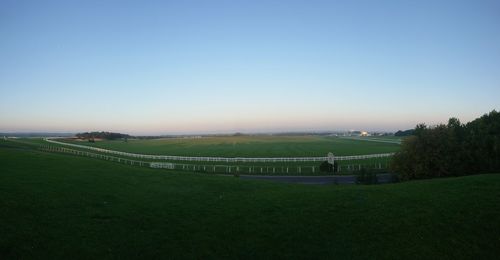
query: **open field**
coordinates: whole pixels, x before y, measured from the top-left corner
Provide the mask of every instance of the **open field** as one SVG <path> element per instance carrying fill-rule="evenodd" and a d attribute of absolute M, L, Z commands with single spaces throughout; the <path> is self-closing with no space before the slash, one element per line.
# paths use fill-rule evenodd
<path fill-rule="evenodd" d="M 419 259 L 425 258 L 448 259 L 495 258 L 499 255 L 500 207 L 500 174 L 495 174 L 372 186 L 308 186 L 239 179 L 234 177 L 160 171 L 124 165 L 87 158 L 41 152 L 21 143 L 0 142 L 0 258 L 166 258 L 326 258 L 376 258 Z"/>
<path fill-rule="evenodd" d="M 133 151 L 137 154 L 154 154 L 149 150 L 157 148 L 159 144 L 175 151 L 175 147 L 185 147 L 171 142 L 176 141 L 190 142 L 194 153 L 198 155 L 200 150 L 205 153 L 227 144 L 230 140 L 233 144 L 231 149 L 238 149 L 242 144 L 241 156 L 252 157 L 245 152 L 250 148 L 254 151 L 260 149 L 264 152 L 271 147 L 286 154 L 289 147 L 299 143 L 306 147 L 311 146 L 312 143 L 319 143 L 325 147 L 331 145 L 332 141 L 342 145 L 336 145 L 337 149 L 352 150 L 357 150 L 359 155 L 369 149 L 373 151 L 383 151 L 392 145 L 392 149 L 400 148 L 397 143 L 393 143 L 393 139 L 388 139 L 389 145 L 385 142 L 373 141 L 367 138 L 349 139 L 331 137 L 311 136 L 240 136 L 238 137 L 211 137 L 206 139 L 200 138 L 178 138 L 146 140 L 134 140 L 138 142 L 142 142 L 141 146 L 143 153 L 137 152 L 137 144 L 129 146 L 129 142 L 121 141 L 98 141 L 94 143 L 68 139 L 63 141 L 73 144 L 77 144 L 81 147 L 69 147 L 73 149 L 85 151 L 82 147 L 95 147 L 109 149 L 113 151 L 120 151 L 129 152 Z M 258 161 L 238 161 L 232 162 L 224 159 L 211 161 L 199 158 L 195 155 L 192 159 L 186 160 L 147 158 L 151 160 L 167 161 L 176 164 L 175 169 L 208 172 L 231 173 L 291 175 L 319 175 L 324 174 L 319 171 L 319 166 L 324 159 L 320 161 L 290 161 L 286 162 Z M 375 170 L 379 172 L 385 172 L 391 157 L 380 157 L 378 158 L 339 160 L 339 172 L 347 173 L 361 169 L 361 167 Z M 125 155 L 117 155 L 124 158 L 137 160 L 141 158 Z M 277 157 L 294 158 L 294 153 L 281 155 Z M 214 155 L 207 155 L 211 157 L 221 156 L 221 152 L 214 151 Z M 92 151 L 105 154 L 105 151 Z M 171 144 L 164 145 L 165 140 Z M 116 145 L 124 147 L 116 149 Z M 132 150 L 124 151 L 125 147 Z M 253 157 L 266 157 L 263 155 L 257 156 Z M 229 155 L 224 158 L 231 158 Z M 325 154 L 319 156 L 325 157 Z"/>
<path fill-rule="evenodd" d="M 333 137 L 317 136 L 235 136 L 233 137 L 214 137 L 192 138 L 169 138 L 145 140 L 136 140 L 132 139 L 127 142 L 121 141 L 100 141 L 93 143 L 78 141 L 72 141 L 75 143 L 108 149 L 134 153 L 166 155 L 193 156 L 247 157 L 305 157 L 326 156 L 327 152 L 332 152 L 336 155 L 359 155 L 394 152 L 398 150 L 400 146 L 396 143 L 384 142 L 374 142 Z M 386 139 L 392 141 L 392 139 Z"/>
<path fill-rule="evenodd" d="M 74 151 L 87 154 L 87 156 L 98 157 L 102 159 L 120 161 L 116 158 L 120 158 L 131 161 L 127 164 L 148 165 L 152 161 L 166 162 L 175 164 L 174 168 L 177 170 L 216 173 L 234 174 L 235 173 L 241 174 L 282 175 L 323 175 L 328 174 L 320 171 L 319 166 L 322 161 L 274 162 L 259 162 L 254 161 L 244 162 L 240 161 L 236 162 L 227 161 L 185 160 L 178 160 L 147 158 L 141 158 L 117 154 L 112 154 L 112 158 L 108 157 L 110 154 L 105 152 L 91 150 L 90 152 L 97 156 L 88 155 L 89 150 L 81 147 L 69 147 L 67 146 L 45 141 L 39 138 L 21 138 L 19 139 L 10 139 L 9 141 L 37 146 L 47 146 L 64 147 Z M 358 171 L 362 168 L 366 168 L 378 172 L 387 172 L 387 166 L 390 161 L 390 157 L 382 157 L 365 159 L 338 161 L 338 169 L 340 174 L 347 174 Z M 367 147 L 375 151 L 378 146 L 382 149 L 388 146 L 385 143 L 373 142 L 364 139 L 358 140 L 336 138 L 333 140 L 344 144 L 343 148 L 354 149 L 359 149 L 358 153 L 366 150 Z M 283 137 L 282 136 L 274 138 L 280 141 L 281 148 L 295 145 L 297 139 L 307 144 L 311 136 L 305 138 L 300 136 L 290 137 L 292 136 Z M 116 144 L 129 144 L 129 142 L 119 141 L 101 141 L 93 143 L 68 139 L 63 141 L 70 143 L 92 147 L 98 147 L 99 144 L 111 145 Z M 241 137 L 218 137 L 210 143 L 204 140 L 205 145 L 199 149 L 213 149 L 219 145 L 216 141 L 221 142 L 234 139 L 241 140 Z M 145 140 L 144 150 L 154 147 L 166 140 L 171 141 L 177 139 L 155 139 L 153 140 Z M 258 142 L 262 136 L 252 137 L 246 137 L 245 139 L 253 140 L 254 137 L 257 142 L 252 142 L 253 148 L 260 146 L 264 148 L 269 147 L 269 144 Z M 269 136 L 263 136 L 268 143 L 273 143 L 274 139 L 269 139 Z M 199 144 L 195 141 L 200 139 L 188 139 L 184 138 L 181 140 L 191 140 L 195 145 Z M 325 142 L 324 137 L 316 136 L 318 140 Z M 170 144 L 169 149 L 176 148 L 175 144 Z M 397 144 L 392 143 L 388 145 L 399 147 Z M 132 147 L 125 145 L 126 149 Z M 345 145 L 350 143 L 352 146 Z M 73 154 L 75 152 L 67 151 Z M 109 147 L 105 149 L 113 149 Z M 282 149 L 284 153 L 286 149 Z"/>

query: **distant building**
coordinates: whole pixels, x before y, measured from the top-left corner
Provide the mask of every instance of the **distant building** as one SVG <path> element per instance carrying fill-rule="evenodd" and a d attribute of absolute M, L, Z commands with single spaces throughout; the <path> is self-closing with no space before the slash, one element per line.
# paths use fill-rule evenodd
<path fill-rule="evenodd" d="M 359 136 L 361 135 L 361 131 L 355 130 L 351 130 L 348 132 L 348 136 Z"/>

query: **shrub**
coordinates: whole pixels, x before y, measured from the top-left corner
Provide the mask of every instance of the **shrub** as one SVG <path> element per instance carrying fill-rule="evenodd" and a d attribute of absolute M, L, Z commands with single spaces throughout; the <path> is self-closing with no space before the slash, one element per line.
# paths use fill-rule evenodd
<path fill-rule="evenodd" d="M 320 172 L 333 173 L 338 172 L 338 163 L 336 162 L 335 161 L 333 165 L 329 163 L 326 161 L 325 161 L 321 163 L 319 167 Z"/>
<path fill-rule="evenodd" d="M 320 164 L 319 168 L 321 172 L 325 172 L 332 173 L 334 169 L 333 170 L 333 165 L 332 165 L 326 161 L 324 161 Z"/>

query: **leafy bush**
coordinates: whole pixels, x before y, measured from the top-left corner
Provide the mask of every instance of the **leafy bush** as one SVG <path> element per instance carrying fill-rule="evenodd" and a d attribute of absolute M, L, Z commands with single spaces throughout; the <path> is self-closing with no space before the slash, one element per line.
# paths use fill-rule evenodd
<path fill-rule="evenodd" d="M 335 161 L 333 165 L 329 163 L 326 161 L 325 161 L 321 163 L 319 167 L 320 172 L 333 173 L 338 171 L 338 163 L 336 162 Z"/>
<path fill-rule="evenodd" d="M 329 163 L 326 161 L 324 161 L 320 164 L 319 168 L 321 172 L 329 172 L 329 173 L 333 172 L 333 166 Z"/>

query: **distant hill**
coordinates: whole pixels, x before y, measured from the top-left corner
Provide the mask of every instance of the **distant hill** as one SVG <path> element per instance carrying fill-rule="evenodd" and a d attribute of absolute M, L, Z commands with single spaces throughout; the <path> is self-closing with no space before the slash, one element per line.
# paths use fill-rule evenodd
<path fill-rule="evenodd" d="M 74 136 L 74 133 L 55 133 L 35 132 L 11 132 L 9 133 L 0 133 L 0 136 L 3 137 L 3 136 L 10 137 L 67 137 Z"/>

